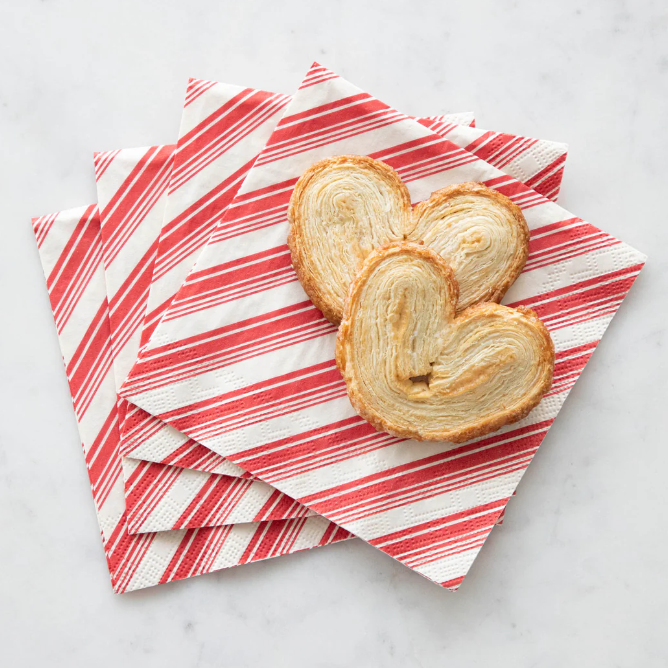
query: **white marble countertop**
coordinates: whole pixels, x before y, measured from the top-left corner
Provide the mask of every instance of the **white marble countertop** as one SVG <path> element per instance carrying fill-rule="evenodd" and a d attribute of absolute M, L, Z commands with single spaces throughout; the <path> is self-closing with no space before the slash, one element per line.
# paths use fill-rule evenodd
<path fill-rule="evenodd" d="M 462 3 L 246 1 L 198 1 L 0 0 L 0 291 L 3 315 L 0 330 L 0 663 L 4 666 L 219 666 L 332 667 L 337 666 L 650 667 L 668 665 L 668 539 L 666 535 L 668 370 L 668 217 L 663 199 L 668 183 L 668 6 L 660 2 L 533 2 L 502 0 Z M 122 596 L 112 595 L 50 310 L 29 217 L 94 201 L 91 151 L 175 141 L 187 77 L 194 76 L 289 92 L 316 59 L 403 111 L 416 115 L 475 109 L 479 126 L 564 141 L 571 145 L 561 201 L 570 210 L 650 255 L 649 260 L 511 501 L 504 526 L 494 531 L 458 593 L 441 590 L 359 540 Z"/>

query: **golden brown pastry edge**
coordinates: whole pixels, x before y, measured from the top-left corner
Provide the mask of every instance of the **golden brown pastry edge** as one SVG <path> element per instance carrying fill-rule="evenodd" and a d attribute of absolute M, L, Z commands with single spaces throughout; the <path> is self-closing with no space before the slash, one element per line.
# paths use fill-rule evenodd
<path fill-rule="evenodd" d="M 501 207 L 507 210 L 510 218 L 517 228 L 521 242 L 521 249 L 523 253 L 509 269 L 503 283 L 490 288 L 487 294 L 480 302 L 500 302 L 509 288 L 522 272 L 529 254 L 529 248 L 530 230 L 520 207 L 505 195 L 478 182 L 474 181 L 451 185 L 433 192 L 429 198 L 419 203 L 413 208 L 412 217 L 416 224 L 426 210 L 446 200 L 462 195 L 473 193 L 487 197 Z"/>
<path fill-rule="evenodd" d="M 342 310 L 328 299 L 321 287 L 319 280 L 313 276 L 309 268 L 309 262 L 303 238 L 303 221 L 299 213 L 300 205 L 303 194 L 311 179 L 321 170 L 331 165 L 344 164 L 361 164 L 375 171 L 381 172 L 395 182 L 398 190 L 406 205 L 408 215 L 411 216 L 411 202 L 409 193 L 399 174 L 392 168 L 381 161 L 364 156 L 356 155 L 342 155 L 326 158 L 315 163 L 306 170 L 298 180 L 290 199 L 288 214 L 289 228 L 287 242 L 291 257 L 292 265 L 303 288 L 316 307 L 322 312 L 326 319 L 336 325 L 340 323 L 342 316 Z"/>
<path fill-rule="evenodd" d="M 425 246 L 409 242 L 398 242 L 379 247 L 368 256 L 350 287 L 336 341 L 336 360 L 337 366 L 345 381 L 349 398 L 356 412 L 378 430 L 386 432 L 398 437 L 418 440 L 443 441 L 459 443 L 488 434 L 524 418 L 536 407 L 551 386 L 555 359 L 554 344 L 546 327 L 533 311 L 525 307 L 511 308 L 488 302 L 476 304 L 457 314 L 456 319 L 464 318 L 479 311 L 494 310 L 501 308 L 518 312 L 530 320 L 539 331 L 543 340 L 542 355 L 539 365 L 547 367 L 541 386 L 537 386 L 521 405 L 488 419 L 461 429 L 441 432 L 422 432 L 418 429 L 414 430 L 395 423 L 387 419 L 377 411 L 367 405 L 357 387 L 357 380 L 346 370 L 346 350 L 351 328 L 350 315 L 353 303 L 358 297 L 375 266 L 387 256 L 402 252 L 412 252 L 420 255 L 437 266 L 447 279 L 456 283 L 451 269 L 439 254 Z"/>

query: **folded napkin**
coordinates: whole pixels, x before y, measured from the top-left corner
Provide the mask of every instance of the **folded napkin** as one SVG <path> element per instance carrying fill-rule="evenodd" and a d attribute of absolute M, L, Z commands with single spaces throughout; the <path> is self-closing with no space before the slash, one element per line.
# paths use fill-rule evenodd
<path fill-rule="evenodd" d="M 114 374 L 117 390 L 134 362 L 140 346 L 141 326 L 144 318 L 167 198 L 167 188 L 172 170 L 174 146 L 157 146 L 147 148 L 125 149 L 96 155 L 96 164 L 101 166 L 96 173 L 104 268 L 108 298 Z M 313 512 L 261 481 L 227 475 L 217 475 L 123 457 L 122 462 L 126 499 L 128 530 L 132 533 L 169 530 L 308 516 Z M 127 411 L 127 401 L 120 399 L 118 405 L 121 426 Z"/>
<path fill-rule="evenodd" d="M 347 533 L 318 518 L 308 522 L 264 522 L 237 527 L 227 527 L 225 531 L 177 531 L 134 537 L 130 536 L 119 485 L 117 413 L 110 366 L 113 346 L 108 327 L 105 287 L 116 295 L 114 317 L 122 335 L 130 339 L 137 333 L 128 327 L 127 294 L 122 288 L 123 276 L 114 272 L 115 249 L 121 254 L 130 248 L 105 248 L 111 271 L 106 271 L 107 287 L 101 274 L 98 210 L 92 206 L 34 219 L 34 228 L 46 276 L 85 454 L 113 586 L 116 591 L 122 592 L 336 541 L 348 537 Z M 132 197 L 126 194 L 116 206 L 135 216 L 135 225 L 150 228 L 151 208 L 133 208 Z M 119 152 L 100 154 L 96 160 L 99 176 L 109 168 L 115 156 L 122 165 L 128 156 Z M 137 263 L 133 290 L 141 286 L 147 264 Z M 117 358 L 122 360 L 130 348 L 121 340 L 116 344 Z M 157 165 L 166 155 L 159 146 L 156 153 L 148 150 Z M 119 238 L 116 230 L 106 238 L 110 244 Z M 154 194 L 159 202 L 161 191 L 158 178 Z"/>
<path fill-rule="evenodd" d="M 179 274 L 188 269 L 183 261 L 166 273 L 156 272 L 157 279 L 152 283 L 175 153 L 173 145 L 119 150 L 96 154 L 95 160 L 105 273 L 109 303 L 114 372 L 117 388 L 125 378 L 139 350 L 148 296 L 164 310 L 178 288 Z M 313 512 L 261 481 L 207 473 L 122 457 L 128 525 L 130 533 L 149 532 L 308 516 Z M 216 91 L 216 159 L 210 159 L 211 145 L 198 146 L 198 159 L 204 154 L 217 174 L 244 176 L 258 153 L 258 144 L 265 141 L 269 130 L 253 136 L 248 124 L 275 94 L 219 84 Z M 193 134 L 186 131 L 186 138 L 182 138 L 176 175 L 169 192 L 172 196 L 187 179 L 180 177 L 182 164 L 192 161 L 193 155 L 187 155 L 187 137 Z M 189 440 L 166 425 L 161 425 L 179 451 L 172 459 L 183 462 L 183 443 Z M 168 240 L 169 220 L 158 260 L 164 265 L 174 245 Z M 216 469 L 248 478 L 239 468 L 224 459 Z M 195 232 L 203 247 L 202 218 L 195 216 L 189 223 L 190 230 Z M 121 435 L 129 404 L 121 399 L 118 406 Z M 432 118 L 431 123 L 443 123 L 466 119 L 464 115 Z M 188 443 L 189 453 L 197 446 Z M 205 458 L 210 466 L 212 457 Z"/>
<path fill-rule="evenodd" d="M 349 537 L 348 533 L 319 516 L 289 520 L 239 524 L 213 528 L 129 535 L 120 460 L 116 386 L 112 368 L 112 352 L 98 210 L 94 205 L 33 219 L 33 226 L 46 281 L 81 438 L 113 589 L 120 593 L 331 543 Z"/>
<path fill-rule="evenodd" d="M 286 95 L 214 82 L 191 79 L 187 89 L 162 228 L 140 343 L 144 346 L 175 295 L 272 132 L 291 98 Z M 121 453 L 136 459 L 172 464 L 214 473 L 245 474 L 239 468 L 143 411 L 134 408 L 129 411 L 121 430 Z M 424 121 L 445 128 L 455 123 L 473 124 L 473 114 L 466 112 L 429 118 Z M 111 152 L 97 158 L 103 169 L 116 153 Z M 243 279 L 241 284 L 233 286 L 232 290 L 244 290 Z"/>
<path fill-rule="evenodd" d="M 107 283 L 115 288 L 110 294 L 112 338 L 114 342 L 117 321 L 123 348 L 116 352 L 117 384 L 124 379 L 139 347 L 140 314 L 146 310 L 145 302 L 164 205 L 180 182 L 189 186 L 181 192 L 177 215 L 215 197 L 214 174 L 223 182 L 232 174 L 241 174 L 256 158 L 257 141 L 241 141 L 249 137 L 248 125 L 267 101 L 277 94 L 191 79 L 188 89 L 181 134 L 176 155 L 177 173 L 182 174 L 186 164 L 199 165 L 207 161 L 208 170 L 193 171 L 189 178 L 175 177 L 176 185 L 165 198 L 166 185 L 165 164 L 171 169 L 173 153 L 170 147 L 113 151 L 96 155 L 99 200 L 101 208 L 103 248 L 108 227 L 114 257 L 104 258 Z M 197 450 L 197 457 L 187 460 L 182 449 L 188 438 L 144 414 L 146 440 L 134 437 L 130 457 L 123 457 L 129 527 L 134 532 L 201 527 L 229 523 L 303 516 L 311 513 L 300 504 L 260 482 L 234 480 L 227 476 L 192 472 L 184 469 L 210 470 L 214 453 L 189 442 L 187 456 Z M 469 128 L 474 122 L 472 114 L 462 113 L 418 119 L 423 125 L 466 146 L 531 181 L 555 198 L 558 192 L 567 148 L 562 144 Z M 165 306 L 173 297 L 165 286 L 175 291 L 185 267 L 183 262 L 173 270 L 169 281 L 157 281 L 151 288 L 154 302 Z M 203 241 L 218 210 L 209 205 L 206 216 L 194 215 L 189 218 L 189 235 Z M 167 434 L 160 454 L 152 451 L 148 442 L 163 428 Z M 145 457 L 149 461 L 178 462 L 183 469 L 138 461 Z M 195 137 L 200 141 L 195 151 L 188 145 Z M 243 278 L 234 283 L 238 291 L 243 289 Z M 198 92 L 199 102 L 193 105 L 193 90 Z M 173 451 L 165 453 L 164 445 L 173 444 Z M 219 198 L 216 206 L 224 206 Z"/>
<path fill-rule="evenodd" d="M 168 211 L 165 217 L 165 233 L 160 243 L 157 277 L 152 286 L 142 339 L 145 344 L 174 296 L 229 203 L 231 190 L 247 172 L 278 120 L 274 114 L 248 132 L 246 121 L 240 124 L 239 117 L 253 119 L 268 102 L 278 98 L 282 104 L 290 98 L 271 93 L 200 80 L 191 79 L 187 90 L 176 157 L 177 186 L 175 194 L 168 197 Z M 473 113 L 460 113 L 419 119 L 422 124 L 470 151 L 485 157 L 508 173 L 533 184 L 536 190 L 555 200 L 561 183 L 567 148 L 564 144 L 475 129 Z M 136 459 L 173 464 L 205 471 L 230 473 L 229 462 L 140 410 L 133 410 L 122 428 L 121 452 Z M 236 151 L 249 159 L 242 170 L 231 169 L 230 156 L 224 149 L 230 146 L 230 126 L 235 130 L 231 136 L 253 142 L 248 151 L 243 151 L 249 143 L 241 143 Z M 188 259 L 177 263 L 171 259 L 182 246 L 190 252 Z M 244 132 L 239 133 L 239 123 Z"/>
<path fill-rule="evenodd" d="M 607 326 L 645 261 L 643 255 L 571 214 L 492 165 L 396 111 L 317 64 L 311 68 L 234 199 L 209 238 L 207 246 L 140 355 L 120 393 L 128 400 L 439 584 L 454 590 L 458 587 Z M 416 203 L 447 184 L 478 180 L 512 198 L 523 210 L 532 233 L 529 259 L 524 271 L 506 297 L 505 303 L 532 307 L 550 330 L 557 350 L 554 386 L 528 418 L 489 436 L 461 445 L 411 442 L 379 433 L 354 413 L 333 360 L 335 330 L 308 301 L 289 265 L 286 212 L 291 191 L 300 174 L 312 163 L 327 156 L 348 153 L 364 154 L 386 161 L 400 173 Z M 243 295 L 229 294 L 227 279 L 241 263 L 247 267 L 248 288 Z M 279 281 L 268 276 L 279 261 L 285 266 Z"/>

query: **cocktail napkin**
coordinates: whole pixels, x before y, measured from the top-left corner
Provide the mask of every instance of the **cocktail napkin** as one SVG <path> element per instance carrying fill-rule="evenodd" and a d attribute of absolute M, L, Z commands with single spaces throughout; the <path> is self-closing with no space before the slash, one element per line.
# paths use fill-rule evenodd
<path fill-rule="evenodd" d="M 108 286 L 114 286 L 110 294 L 112 338 L 114 344 L 117 321 L 122 349 L 114 352 L 117 384 L 124 379 L 138 349 L 140 314 L 145 311 L 144 298 L 156 249 L 159 224 L 164 209 L 166 184 L 165 166 L 172 163 L 171 147 L 114 151 L 96 155 L 98 194 L 101 209 L 103 248 L 109 235 L 111 250 L 104 262 Z M 167 530 L 309 515 L 303 506 L 261 482 L 243 481 L 154 464 L 140 463 L 136 457 L 149 450 L 142 442 L 131 458 L 123 457 L 129 527 L 132 532 Z M 256 105 L 276 94 L 220 84 L 191 80 L 186 98 L 185 115 L 177 158 L 177 171 L 194 157 L 186 150 L 188 139 L 215 124 L 216 131 L 197 147 L 202 155 L 209 155 L 212 146 L 222 146 L 210 168 L 223 176 L 236 174 L 255 159 L 256 142 L 231 141 L 230 132 L 257 112 Z M 554 197 L 558 191 L 567 149 L 563 144 L 476 130 L 459 122 L 473 124 L 473 114 L 460 113 L 419 119 L 421 123 L 441 134 L 454 136 L 460 144 L 484 153 L 490 158 L 549 189 Z M 189 179 L 187 192 L 183 194 L 180 209 L 189 207 L 186 196 L 194 203 L 211 196 L 211 175 L 196 173 Z M 171 280 L 158 282 L 153 287 L 153 302 L 166 305 L 173 297 L 167 286 L 174 291 L 185 270 L 183 263 L 171 273 Z M 163 425 L 176 451 L 168 453 L 169 460 L 183 461 L 182 444 L 188 438 Z M 190 234 L 203 241 L 200 227 L 207 228 L 215 211 L 210 209 L 207 217 L 194 216 L 189 220 Z M 211 455 L 194 459 L 192 468 L 209 467 L 213 459 Z M 200 91 L 202 108 L 192 105 L 192 89 Z M 189 452 L 204 450 L 191 443 Z M 206 110 L 206 116 L 200 119 L 201 109 Z M 243 290 L 243 280 L 236 285 Z"/>
<path fill-rule="evenodd" d="M 167 187 L 172 169 L 174 146 L 151 147 L 119 150 L 96 156 L 96 163 L 104 165 L 96 174 L 101 226 L 102 249 L 109 307 L 114 376 L 117 390 L 132 366 L 140 347 L 141 326 L 145 312 L 167 197 Z M 122 457 L 125 486 L 128 528 L 131 533 L 200 527 L 307 516 L 313 512 L 259 480 L 206 473 Z M 127 401 L 119 399 L 119 420 L 122 425 L 127 409 Z"/>
<path fill-rule="evenodd" d="M 125 377 L 138 351 L 149 288 L 158 312 L 166 307 L 205 241 L 206 221 L 201 215 L 187 219 L 192 253 L 186 260 L 169 265 L 177 236 L 167 219 L 160 244 L 159 239 L 174 160 L 174 146 L 158 146 L 145 149 L 125 149 L 96 154 L 95 159 L 110 317 L 115 376 L 117 387 Z M 263 482 L 198 472 L 124 457 L 122 461 L 125 481 L 128 527 L 131 533 L 178 529 L 307 516 L 313 513 Z M 200 143 L 198 157 L 187 153 L 193 132 L 185 132 L 181 139 L 174 182 L 169 191 L 172 197 L 189 180 L 182 177 L 182 168 L 196 157 L 210 159 L 209 168 L 224 176 L 237 175 L 237 182 L 243 177 L 275 123 L 267 130 L 266 101 L 280 99 L 276 94 L 219 84 L 208 97 L 216 101 L 213 145 Z M 199 170 L 197 184 L 202 192 L 195 193 L 190 182 L 191 201 L 180 200 L 179 212 L 201 201 L 203 195 L 223 207 L 236 190 L 231 186 L 226 200 L 206 186 L 207 174 Z M 183 444 L 189 439 L 163 424 L 164 430 L 177 450 L 170 459 L 180 464 L 194 460 L 184 457 Z M 236 466 L 224 460 L 217 463 L 216 470 L 245 475 Z M 467 114 L 429 119 L 433 124 L 458 120 L 473 121 Z M 122 427 L 127 410 L 127 402 L 119 400 L 119 419 Z M 156 272 L 156 281 L 151 282 L 156 255 L 160 266 L 168 265 L 168 270 Z M 191 456 L 197 444 L 187 443 L 187 455 Z M 185 108 L 193 101 L 190 85 Z M 212 460 L 211 453 L 203 459 L 210 468 Z M 204 127 L 213 122 L 209 115 Z M 257 124 L 258 115 L 264 122 Z"/>
<path fill-rule="evenodd" d="M 507 174 L 379 101 L 319 65 L 313 65 L 228 210 L 216 225 L 205 249 L 141 354 L 120 393 L 137 405 L 441 585 L 453 589 L 458 587 L 643 263 L 645 256 L 574 216 Z M 410 442 L 377 432 L 353 412 L 333 359 L 335 330 L 309 302 L 291 270 L 286 243 L 286 209 L 294 183 L 308 166 L 325 156 L 349 153 L 367 154 L 393 165 L 408 185 L 414 203 L 447 184 L 476 180 L 505 193 L 522 207 L 533 234 L 527 267 L 506 297 L 506 304 L 530 306 L 550 329 L 557 351 L 554 387 L 528 418 L 488 437 L 461 445 Z M 230 292 L 227 278 L 244 265 L 247 288 L 241 296 Z"/>
<path fill-rule="evenodd" d="M 141 339 L 141 343 L 145 344 L 196 260 L 209 237 L 277 124 L 290 97 L 286 95 L 214 82 L 191 79 L 187 88 L 174 164 Z M 216 473 L 244 475 L 237 467 L 143 411 L 131 408 L 121 428 L 121 452 L 136 459 L 159 462 Z M 424 121 L 444 129 L 456 124 L 474 124 L 473 114 L 466 112 L 429 118 Z M 246 280 L 240 275 L 229 288 L 230 295 L 244 293 Z M 100 170 L 106 169 L 107 162 L 115 156 L 112 152 L 98 158 Z"/>
<path fill-rule="evenodd" d="M 120 458 L 116 388 L 112 368 L 112 353 L 97 206 L 89 206 L 33 219 L 34 231 L 44 272 L 83 447 L 113 589 L 120 593 L 331 543 L 349 537 L 346 532 L 319 516 L 270 522 L 246 523 L 213 528 L 150 533 L 133 536 L 128 533 Z"/>
<path fill-rule="evenodd" d="M 236 185 L 247 172 L 278 120 L 278 114 L 272 114 L 268 120 L 262 114 L 263 123 L 254 121 L 271 101 L 270 109 L 284 104 L 289 98 L 271 93 L 200 80 L 191 79 L 187 90 L 175 163 L 177 174 L 186 174 L 175 178 L 176 192 L 168 197 L 168 214 L 165 218 L 165 233 L 158 252 L 163 259 L 157 263 L 167 268 L 156 272 L 157 279 L 151 286 L 150 305 L 142 340 L 146 342 L 225 210 L 230 198 L 232 174 Z M 494 162 L 502 170 L 530 183 L 548 197 L 556 199 L 562 179 L 567 147 L 561 143 L 475 129 L 473 114 L 465 112 L 417 119 L 422 124 L 464 148 Z M 225 460 L 196 444 L 192 439 L 184 444 L 186 437 L 142 411 L 135 410 L 122 429 L 122 453 L 138 459 L 175 464 L 200 470 L 221 472 L 220 466 Z M 187 260 L 177 264 L 169 261 L 179 244 L 192 251 Z M 234 154 L 248 161 L 236 171 L 233 166 Z M 245 289 L 245 279 L 241 276 L 234 288 L 238 291 Z M 234 139 L 238 141 L 235 154 L 228 150 Z"/>

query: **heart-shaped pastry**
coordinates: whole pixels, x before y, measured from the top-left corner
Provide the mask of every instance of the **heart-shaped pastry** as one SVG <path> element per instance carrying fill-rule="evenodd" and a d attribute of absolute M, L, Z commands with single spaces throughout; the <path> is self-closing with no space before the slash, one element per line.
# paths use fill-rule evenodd
<path fill-rule="evenodd" d="M 459 442 L 483 435 L 524 417 L 534 408 L 551 385 L 554 362 L 554 348 L 549 332 L 533 312 L 527 309 L 515 309 L 492 303 L 477 304 L 457 313 L 458 286 L 452 270 L 439 254 L 425 246 L 406 242 L 399 242 L 376 249 L 369 254 L 351 285 L 337 339 L 336 360 L 346 383 L 351 402 L 359 414 L 378 429 L 399 436 L 417 439 Z"/>
<path fill-rule="evenodd" d="M 376 248 L 387 243 L 404 240 L 425 243 L 443 256 L 454 272 L 460 287 L 458 311 L 481 301 L 499 302 L 522 270 L 528 254 L 529 230 L 521 211 L 509 198 L 478 183 L 464 183 L 441 189 L 412 210 L 408 190 L 394 170 L 382 162 L 364 156 L 337 156 L 315 163 L 299 178 L 292 195 L 288 214 L 290 225 L 288 241 L 295 270 L 309 297 L 331 322 L 339 324 L 350 284 L 367 256 Z"/>

